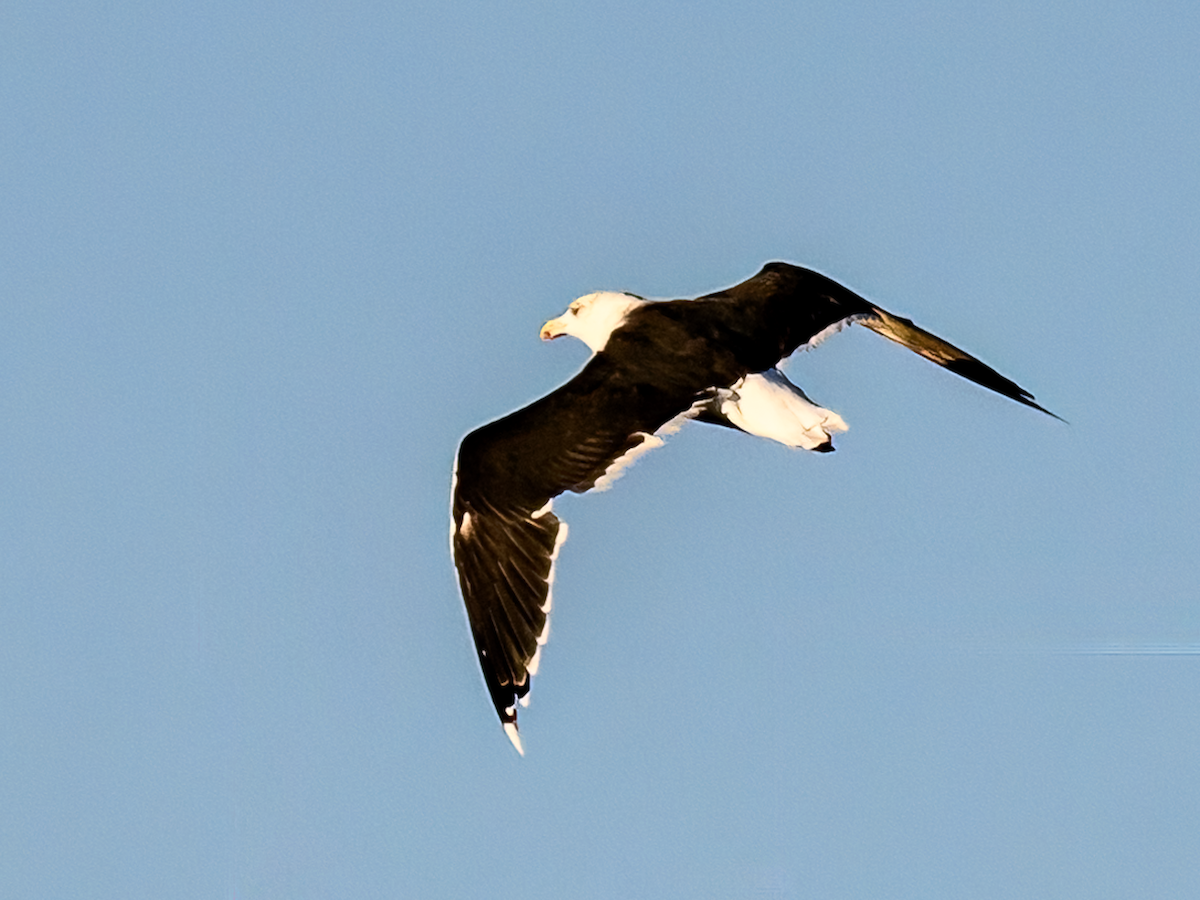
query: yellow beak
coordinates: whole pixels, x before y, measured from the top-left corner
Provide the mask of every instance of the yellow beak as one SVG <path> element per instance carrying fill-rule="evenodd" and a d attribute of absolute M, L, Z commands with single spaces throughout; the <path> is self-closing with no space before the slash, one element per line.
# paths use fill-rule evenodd
<path fill-rule="evenodd" d="M 540 334 L 541 339 L 545 341 L 554 339 L 567 333 L 565 323 L 561 317 L 547 321 L 542 327 Z"/>

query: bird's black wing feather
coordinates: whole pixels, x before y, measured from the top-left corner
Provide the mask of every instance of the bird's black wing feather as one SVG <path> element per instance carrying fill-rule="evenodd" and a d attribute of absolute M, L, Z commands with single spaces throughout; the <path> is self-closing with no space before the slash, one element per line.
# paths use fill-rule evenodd
<path fill-rule="evenodd" d="M 749 371 L 756 372 L 768 370 L 829 327 L 870 313 L 871 305 L 860 296 L 820 273 L 785 263 L 773 262 L 766 265 L 757 274 L 735 286 L 698 298 L 693 303 L 708 309 L 702 315 L 717 321 L 724 332 L 726 345 L 737 348 L 741 360 Z"/>
<path fill-rule="evenodd" d="M 601 352 L 569 383 L 530 405 L 465 436 L 458 451 L 452 505 L 452 548 L 466 609 L 484 679 L 502 724 L 516 726 L 516 702 L 525 697 L 545 639 L 554 558 L 567 528 L 548 508 L 549 501 L 565 491 L 586 492 L 622 457 L 690 404 L 690 394 L 664 391 L 629 377 L 618 362 Z"/>
<path fill-rule="evenodd" d="M 891 314 L 877 307 L 872 307 L 872 314 L 861 320 L 863 325 L 904 346 L 916 353 L 960 376 L 1018 402 L 1036 409 L 1061 421 L 1060 417 L 1036 403 L 1032 394 L 971 355 L 916 325 L 909 320 Z"/>
<path fill-rule="evenodd" d="M 786 263 L 772 262 L 751 278 L 735 286 L 697 299 L 716 308 L 710 315 L 725 321 L 727 328 L 745 334 L 743 355 L 753 372 L 769 368 L 830 327 L 845 322 L 856 321 L 954 373 L 1027 406 L 1059 418 L 1035 402 L 1033 395 L 973 356 L 899 316 L 894 316 L 820 273 Z"/>

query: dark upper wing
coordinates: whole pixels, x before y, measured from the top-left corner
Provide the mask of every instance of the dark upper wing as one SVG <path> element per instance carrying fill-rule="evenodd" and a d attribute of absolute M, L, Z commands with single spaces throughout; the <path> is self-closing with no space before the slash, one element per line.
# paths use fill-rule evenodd
<path fill-rule="evenodd" d="M 735 286 L 698 298 L 692 303 L 704 309 L 693 314 L 711 319 L 724 334 L 723 343 L 737 350 L 741 362 L 752 372 L 766 371 L 829 328 L 870 313 L 872 308 L 866 300 L 821 273 L 784 263 L 772 262 L 754 276 Z"/>
<path fill-rule="evenodd" d="M 695 301 L 709 304 L 714 311 L 705 313 L 738 334 L 745 335 L 740 346 L 751 371 L 763 371 L 828 329 L 846 322 L 858 322 L 960 376 L 1021 403 L 1058 418 L 1035 402 L 1033 395 L 971 355 L 902 318 L 894 316 L 820 273 L 785 263 L 773 262 L 745 282 Z"/>
<path fill-rule="evenodd" d="M 540 400 L 465 436 L 458 451 L 453 492 L 451 543 L 463 598 L 484 679 L 502 724 L 518 750 L 522 750 L 516 727 L 516 703 L 526 697 L 546 637 L 554 559 L 567 528 L 549 509 L 551 499 L 567 490 L 580 492 L 589 489 L 621 458 L 647 441 L 654 431 L 690 405 L 690 396 L 677 396 L 629 381 L 611 359 L 600 353 L 574 379 Z"/>
<path fill-rule="evenodd" d="M 967 379 L 1016 401 L 1045 413 L 1061 421 L 1060 417 L 1034 402 L 1033 395 L 971 355 L 913 324 L 910 320 L 895 316 L 877 307 L 872 307 L 872 315 L 860 319 L 863 325 L 906 347 L 925 358 Z"/>

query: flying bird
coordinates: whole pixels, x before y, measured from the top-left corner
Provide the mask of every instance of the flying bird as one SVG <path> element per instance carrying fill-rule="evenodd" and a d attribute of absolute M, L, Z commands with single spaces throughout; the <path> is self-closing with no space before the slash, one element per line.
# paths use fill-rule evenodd
<path fill-rule="evenodd" d="M 552 511 L 553 499 L 563 493 L 605 489 L 636 456 L 663 444 L 663 438 L 691 420 L 724 426 L 815 452 L 833 451 L 832 436 L 848 427 L 838 414 L 818 406 L 776 366 L 799 348 L 810 347 L 847 324 L 857 322 L 965 378 L 1023 404 L 1058 418 L 1037 404 L 1031 394 L 975 358 L 905 319 L 891 314 L 818 272 L 776 261 L 737 286 L 690 300 L 650 301 L 628 293 L 600 292 L 581 297 L 540 329 L 543 341 L 567 335 L 583 340 L 593 354 L 577 376 L 543 398 L 464 436 L 456 456 L 452 490 L 451 548 L 483 678 L 502 725 L 519 754 L 524 752 L 517 724 L 517 705 L 525 705 L 548 635 L 555 561 L 569 529 Z"/>

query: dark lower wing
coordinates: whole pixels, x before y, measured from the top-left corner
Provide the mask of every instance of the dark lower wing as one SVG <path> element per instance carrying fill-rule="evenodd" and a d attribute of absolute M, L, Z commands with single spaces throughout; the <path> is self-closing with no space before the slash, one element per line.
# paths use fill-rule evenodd
<path fill-rule="evenodd" d="M 558 549 L 567 534 L 567 526 L 547 509 L 536 516 L 509 511 L 467 509 L 456 496 L 452 546 L 461 589 L 479 664 L 486 686 L 502 725 L 518 751 L 523 752 L 516 726 L 517 706 L 527 695 L 540 658 L 540 648 L 547 640 L 554 562 Z"/>
<path fill-rule="evenodd" d="M 647 443 L 649 435 L 690 403 L 690 396 L 682 400 L 659 396 L 613 376 L 613 362 L 598 356 L 572 381 L 530 405 L 465 436 L 458 451 L 452 505 L 452 551 L 483 678 L 503 727 L 519 752 L 522 748 L 516 724 L 518 703 L 525 700 L 546 640 L 554 559 L 568 529 L 550 510 L 550 500 L 566 491 L 586 492 Z"/>

